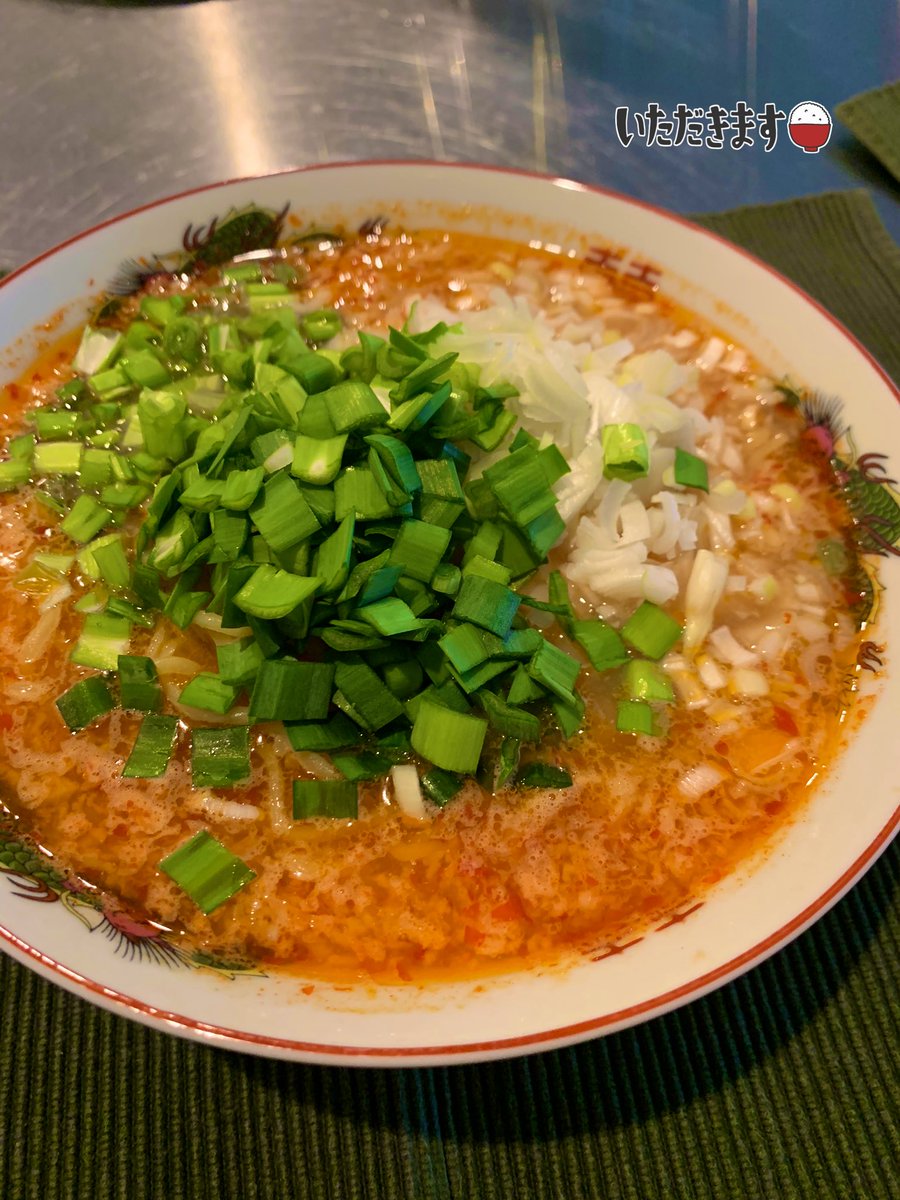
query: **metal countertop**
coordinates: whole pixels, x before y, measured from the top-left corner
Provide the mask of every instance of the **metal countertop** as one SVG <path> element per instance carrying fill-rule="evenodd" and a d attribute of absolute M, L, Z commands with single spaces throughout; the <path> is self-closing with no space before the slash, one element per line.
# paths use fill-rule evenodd
<path fill-rule="evenodd" d="M 819 0 L 815 19 L 778 0 L 520 0 L 395 0 L 345 0 L 321 6 L 302 0 L 201 0 L 195 3 L 97 3 L 72 0 L 0 0 L 0 268 L 16 265 L 86 226 L 141 203 L 200 184 L 317 162 L 379 157 L 458 159 L 524 167 L 598 183 L 681 212 L 710 210 L 865 184 L 871 188 L 887 225 L 900 238 L 900 188 L 838 125 L 827 148 L 805 155 L 790 143 L 783 123 L 774 149 L 767 154 L 758 136 L 744 149 L 646 145 L 638 135 L 624 148 L 616 137 L 615 108 L 628 107 L 630 122 L 654 100 L 669 114 L 679 102 L 705 111 L 715 103 L 730 111 L 742 99 L 755 114 L 770 101 L 783 110 L 810 98 L 828 106 L 900 74 L 900 16 L 892 0 L 850 6 L 842 0 Z"/>

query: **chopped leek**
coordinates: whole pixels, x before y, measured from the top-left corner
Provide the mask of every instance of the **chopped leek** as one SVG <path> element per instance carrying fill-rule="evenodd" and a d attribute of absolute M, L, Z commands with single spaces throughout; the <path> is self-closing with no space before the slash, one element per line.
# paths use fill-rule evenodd
<path fill-rule="evenodd" d="M 652 659 L 660 659 L 670 650 L 682 635 L 682 627 L 662 609 L 651 602 L 644 601 L 621 628 L 621 635 L 625 641 L 640 654 Z"/>
<path fill-rule="evenodd" d="M 191 737 L 191 752 L 192 784 L 194 788 L 215 787 L 228 787 L 244 781 L 250 774 L 249 741 L 249 726 L 230 726 L 214 728 L 204 727 L 193 729 Z"/>
<path fill-rule="evenodd" d="M 617 709 L 616 727 L 619 732 L 652 735 L 656 732 L 654 714 L 650 704 L 643 700 L 625 700 L 618 702 Z"/>
<path fill-rule="evenodd" d="M 226 682 L 214 673 L 201 672 L 192 678 L 181 691 L 178 701 L 181 705 L 222 715 L 228 712 L 237 699 L 238 688 Z"/>
<path fill-rule="evenodd" d="M 572 786 L 573 782 L 571 775 L 563 768 L 539 762 L 532 762 L 523 766 L 516 776 L 515 781 L 516 785 L 529 788 L 567 788 Z"/>
<path fill-rule="evenodd" d="M 639 425 L 631 423 L 605 425 L 601 431 L 601 439 L 604 461 L 604 476 L 608 479 L 618 479 L 630 481 L 647 475 L 649 470 L 649 450 L 645 434 Z"/>
<path fill-rule="evenodd" d="M 707 465 L 703 460 L 679 447 L 675 447 L 674 478 L 676 483 L 681 486 L 696 488 L 705 492 L 709 492 L 709 482 Z"/>
<path fill-rule="evenodd" d="M 132 750 L 122 772 L 123 777 L 148 779 L 160 777 L 165 774 L 175 746 L 178 722 L 176 717 L 151 714 L 144 717 Z"/>
<path fill-rule="evenodd" d="M 100 676 L 92 676 L 80 681 L 57 699 L 56 705 L 71 732 L 76 732 L 86 727 L 111 711 L 116 706 L 107 685 Z"/>
<path fill-rule="evenodd" d="M 249 713 L 250 722 L 273 720 L 291 721 L 324 720 L 327 714 L 335 680 L 334 664 L 303 662 L 288 658 L 264 660 L 258 667 L 250 700 Z"/>
<path fill-rule="evenodd" d="M 624 672 L 625 687 L 629 700 L 657 701 L 667 703 L 673 702 L 675 698 L 674 690 L 667 676 L 653 663 L 643 660 L 633 659 L 627 663 Z"/>
<path fill-rule="evenodd" d="M 122 708 L 138 710 L 147 713 L 158 713 L 162 707 L 163 698 L 155 665 L 149 657 L 137 655 L 119 655 L 117 663 L 119 682 L 120 703 Z"/>
<path fill-rule="evenodd" d="M 478 717 L 453 711 L 427 698 L 420 704 L 411 735 L 412 746 L 421 756 L 444 770 L 472 774 L 476 771 L 487 731 L 488 722 Z"/>
<path fill-rule="evenodd" d="M 209 915 L 254 879 L 257 875 L 247 865 L 205 830 L 201 830 L 158 864 L 159 869 L 171 878 L 176 885 L 190 897 L 202 912 Z"/>
<path fill-rule="evenodd" d="M 293 786 L 293 819 L 303 820 L 319 817 L 356 820 L 358 816 L 358 788 L 355 782 L 343 780 L 295 780 Z"/>

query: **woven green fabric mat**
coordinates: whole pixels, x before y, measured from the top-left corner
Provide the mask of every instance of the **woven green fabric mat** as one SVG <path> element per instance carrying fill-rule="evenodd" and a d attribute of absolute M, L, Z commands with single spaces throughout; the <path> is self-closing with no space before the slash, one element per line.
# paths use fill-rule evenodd
<path fill-rule="evenodd" d="M 813 1200 L 889 1200 L 897 1196 L 900 1155 L 898 965 L 900 961 L 900 844 L 895 844 L 836 908 L 778 956 L 716 993 L 647 1025 L 571 1049 L 485 1066 L 404 1071 L 312 1068 L 235 1055 L 177 1040 L 92 1008 L 0 955 L 0 1200 L 358 1200 L 730 1200 L 807 1197 Z M 900 375 L 884 312 L 900 313 L 900 262 L 864 193 L 850 193 L 703 218 L 706 225 L 765 256 L 836 312 Z"/>
<path fill-rule="evenodd" d="M 877 157 L 896 179 L 900 182 L 900 80 L 854 96 L 836 106 L 835 114 L 872 153 Z"/>

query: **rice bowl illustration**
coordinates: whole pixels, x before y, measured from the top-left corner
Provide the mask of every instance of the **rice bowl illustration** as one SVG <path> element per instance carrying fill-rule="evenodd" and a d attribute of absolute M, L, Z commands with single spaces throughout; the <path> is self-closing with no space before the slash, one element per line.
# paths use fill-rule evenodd
<path fill-rule="evenodd" d="M 788 133 L 793 143 L 808 153 L 816 153 L 828 143 L 832 129 L 832 122 L 828 110 L 818 102 L 807 101 L 796 104 L 791 110 L 788 121 Z"/>

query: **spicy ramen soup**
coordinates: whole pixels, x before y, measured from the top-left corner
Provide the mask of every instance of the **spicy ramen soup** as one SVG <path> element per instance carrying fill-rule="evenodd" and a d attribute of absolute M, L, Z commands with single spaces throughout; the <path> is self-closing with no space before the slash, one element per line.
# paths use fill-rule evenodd
<path fill-rule="evenodd" d="M 654 292 L 626 291 L 594 264 L 499 240 L 433 231 L 394 233 L 368 228 L 360 235 L 315 238 L 243 260 L 137 280 L 133 295 L 104 304 L 88 332 L 62 339 L 2 394 L 10 450 L 0 505 L 0 770 L 8 810 L 78 887 L 212 955 L 295 966 L 312 977 L 418 979 L 516 969 L 603 949 L 684 909 L 762 848 L 799 810 L 835 754 L 867 585 L 826 456 L 795 405 L 741 350 Z"/>

